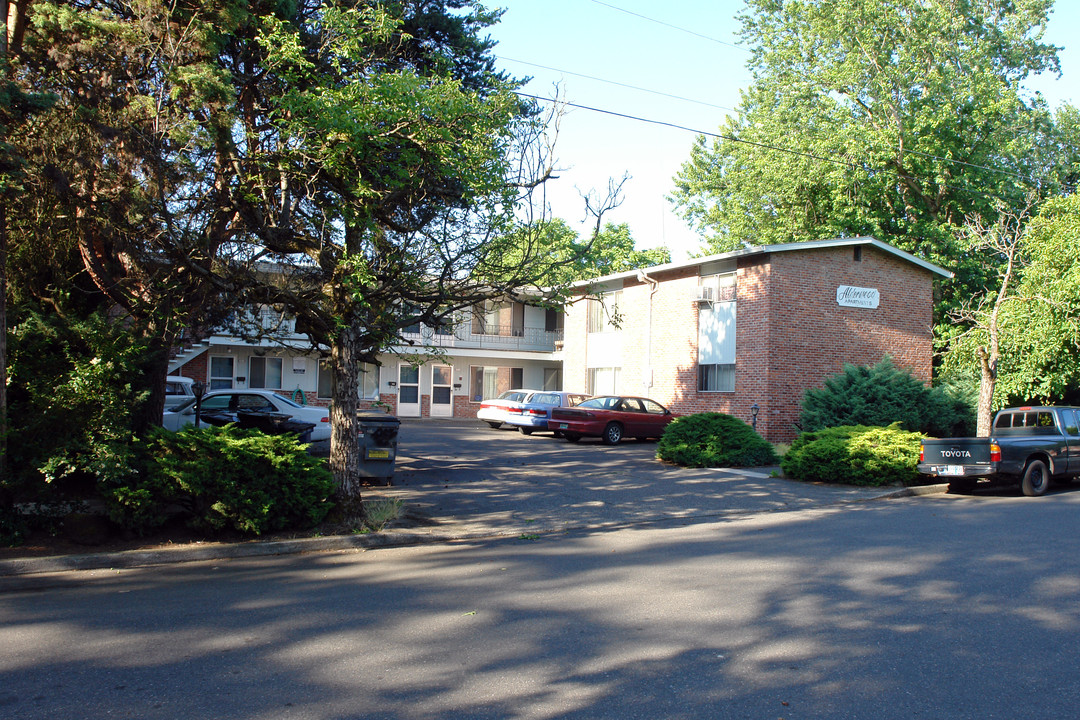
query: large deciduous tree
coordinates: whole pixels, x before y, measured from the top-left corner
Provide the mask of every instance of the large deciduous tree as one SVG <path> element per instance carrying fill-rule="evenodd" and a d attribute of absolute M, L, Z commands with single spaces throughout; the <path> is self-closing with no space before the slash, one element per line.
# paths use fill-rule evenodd
<path fill-rule="evenodd" d="M 20 135 L 20 143 L 36 164 L 34 198 L 20 221 L 20 251 L 52 268 L 38 288 L 40 296 L 57 291 L 58 266 L 76 258 L 85 276 L 159 352 L 151 387 L 163 389 L 165 349 L 182 329 L 215 324 L 226 311 L 264 305 L 296 317 L 296 327 L 331 356 L 335 380 L 331 464 L 350 513 L 360 511 L 356 409 L 359 368 L 398 342 L 401 329 L 422 321 L 434 325 L 457 310 L 528 287 L 543 287 L 554 263 L 537 234 L 543 214 L 521 231 L 519 210 L 551 173 L 545 118 L 515 95 L 515 82 L 496 71 L 485 29 L 499 18 L 472 0 L 209 0 L 71 0 L 32 3 L 30 32 L 18 71 L 21 83 L 60 98 L 55 108 Z M 160 413 L 160 399 L 147 403 L 146 422 Z M 50 253 L 38 253 L 41 237 L 50 237 Z"/>
<path fill-rule="evenodd" d="M 752 85 L 744 93 L 738 116 L 730 118 L 712 143 L 700 137 L 678 175 L 673 197 L 685 218 L 704 234 L 714 250 L 731 250 L 745 242 L 765 244 L 864 234 L 872 235 L 958 271 L 952 297 L 965 297 L 993 279 L 995 268 L 964 259 L 956 230 L 973 214 L 991 218 L 996 200 L 1018 208 L 1032 189 L 1043 195 L 1053 193 L 1076 171 L 1075 113 L 1066 108 L 1057 122 L 1041 98 L 1025 92 L 1022 83 L 1032 73 L 1059 71 L 1055 47 L 1040 41 L 1053 0 L 781 0 L 749 0 L 742 16 L 742 38 L 751 52 Z"/>

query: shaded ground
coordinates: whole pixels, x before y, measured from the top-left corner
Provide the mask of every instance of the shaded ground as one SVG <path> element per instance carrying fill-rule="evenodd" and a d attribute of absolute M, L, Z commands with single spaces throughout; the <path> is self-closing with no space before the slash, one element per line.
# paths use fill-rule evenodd
<path fill-rule="evenodd" d="M 497 534 L 531 534 L 580 527 L 607 527 L 663 521 L 695 522 L 717 517 L 791 509 L 880 497 L 883 489 L 800 483 L 773 476 L 778 468 L 730 469 L 684 469 L 655 460 L 655 443 L 628 441 L 612 448 L 586 439 L 574 445 L 545 434 L 525 436 L 509 429 L 494 430 L 476 421 L 404 420 L 399 437 L 399 453 L 393 485 L 371 484 L 365 499 L 396 498 L 404 503 L 405 513 L 389 527 L 443 532 L 449 530 L 472 532 L 487 530 Z M 329 523 L 311 530 L 276 533 L 255 539 L 235 533 L 222 533 L 210 539 L 177 521 L 146 537 L 115 535 L 97 544 L 78 543 L 66 536 L 37 531 L 20 547 L 0 549 L 0 559 L 151 549 L 196 543 L 278 540 L 352 533 L 355 529 Z"/>

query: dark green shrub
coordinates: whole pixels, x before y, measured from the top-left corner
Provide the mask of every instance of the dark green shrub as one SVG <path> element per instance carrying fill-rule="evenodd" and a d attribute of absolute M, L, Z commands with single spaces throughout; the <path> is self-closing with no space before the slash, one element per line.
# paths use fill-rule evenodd
<path fill-rule="evenodd" d="M 668 425 L 658 444 L 657 455 L 660 459 L 680 465 L 694 467 L 745 467 L 775 464 L 778 458 L 773 447 L 745 422 L 723 413 L 708 412 L 677 418 Z"/>
<path fill-rule="evenodd" d="M 5 481 L 7 491 L 20 502 L 56 500 L 63 497 L 65 484 L 87 478 L 109 482 L 124 482 L 139 472 L 134 452 L 133 416 L 147 395 L 132 382 L 143 378 L 149 354 L 145 344 L 132 337 L 122 324 L 116 323 L 101 313 L 82 318 L 27 312 L 10 332 L 8 389 L 10 433 L 7 439 L 9 476 Z"/>
<path fill-rule="evenodd" d="M 913 484 L 918 478 L 917 466 L 922 434 L 902 430 L 896 423 L 888 427 L 844 426 L 803 433 L 795 440 L 780 464 L 786 476 L 799 480 L 871 486 L 880 486 L 898 484 Z"/>
<path fill-rule="evenodd" d="M 332 506 L 330 497 L 335 487 L 331 475 L 320 460 L 309 455 L 305 447 L 290 435 L 266 435 L 256 431 L 227 427 L 188 428 L 176 434 L 157 428 L 144 443 L 147 472 L 136 481 L 115 484 L 106 490 L 112 519 L 130 529 L 141 532 L 162 524 L 176 508 L 182 509 L 192 527 L 210 532 L 227 528 L 254 535 L 291 527 L 309 527 L 322 521 Z"/>
<path fill-rule="evenodd" d="M 824 428 L 850 425 L 887 426 L 897 422 L 905 430 L 941 437 L 961 434 L 974 424 L 974 412 L 967 399 L 952 386 L 930 388 L 906 371 L 897 369 L 888 357 L 872 367 L 845 366 L 843 372 L 827 380 L 822 388 L 807 390 L 802 404 L 801 427 L 802 431 L 816 431 Z"/>

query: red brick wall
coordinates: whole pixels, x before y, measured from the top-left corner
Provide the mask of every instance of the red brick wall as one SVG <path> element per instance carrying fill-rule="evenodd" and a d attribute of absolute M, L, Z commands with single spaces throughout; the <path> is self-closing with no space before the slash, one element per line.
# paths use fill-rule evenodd
<path fill-rule="evenodd" d="M 697 266 L 651 275 L 660 283 L 653 298 L 651 355 L 652 387 L 642 385 L 649 364 L 648 315 L 650 285 L 633 280 L 624 281 L 621 307 L 623 344 L 621 383 L 622 393 L 647 395 L 682 414 L 706 411 L 726 412 L 750 423 L 752 405 L 759 405 L 758 430 L 771 441 L 789 441 L 794 438 L 803 394 L 842 370 L 844 364 L 873 365 L 889 354 L 896 364 L 928 383 L 931 379 L 933 278 L 930 272 L 870 246 L 862 246 L 862 260 L 855 262 L 852 245 L 741 257 L 737 271 L 736 380 L 735 393 L 697 392 L 697 360 L 698 304 L 693 300 L 699 274 Z M 573 390 L 587 387 L 587 303 L 581 302 L 567 307 L 565 321 L 564 388 Z M 835 300 L 839 285 L 875 288 L 881 293 L 877 309 L 840 307 Z"/>

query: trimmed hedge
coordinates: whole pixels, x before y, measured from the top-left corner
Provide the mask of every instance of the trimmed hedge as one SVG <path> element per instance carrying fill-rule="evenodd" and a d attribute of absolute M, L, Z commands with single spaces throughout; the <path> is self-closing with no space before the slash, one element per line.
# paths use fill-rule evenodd
<path fill-rule="evenodd" d="M 913 485 L 919 476 L 917 469 L 922 434 L 902 430 L 898 422 L 887 427 L 843 426 L 803 433 L 796 439 L 780 464 L 786 476 L 799 480 L 849 484 L 864 486 Z"/>
<path fill-rule="evenodd" d="M 158 428 L 151 432 L 141 448 L 145 455 L 145 472 L 137 479 L 112 485 L 104 490 L 111 519 L 131 531 L 142 532 L 160 526 L 179 509 L 193 528 L 210 532 L 228 528 L 252 535 L 288 528 L 314 526 L 323 520 L 333 505 L 330 499 L 335 487 L 330 471 L 290 434 L 270 435 L 231 426 L 191 428 L 175 433 Z"/>
<path fill-rule="evenodd" d="M 677 418 L 668 425 L 658 443 L 657 457 L 662 460 L 689 467 L 746 467 L 776 464 L 779 459 L 773 447 L 759 435 L 751 426 L 735 417 L 715 412 L 707 412 Z"/>

